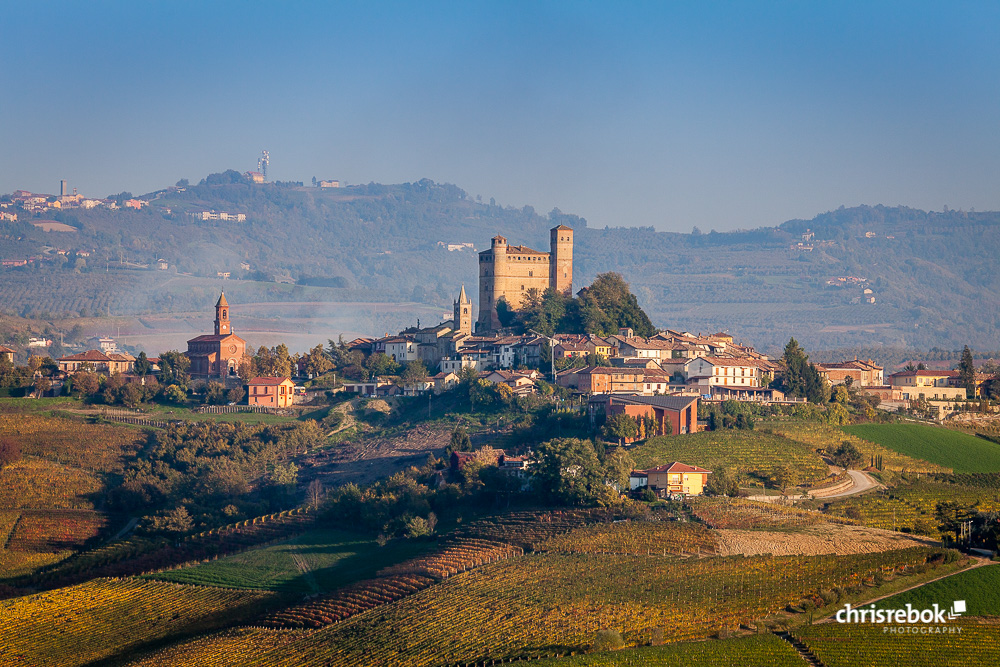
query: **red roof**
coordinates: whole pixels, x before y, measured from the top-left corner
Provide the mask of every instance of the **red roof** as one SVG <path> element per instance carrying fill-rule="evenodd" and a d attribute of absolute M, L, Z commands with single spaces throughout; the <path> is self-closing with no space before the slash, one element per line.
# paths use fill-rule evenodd
<path fill-rule="evenodd" d="M 85 352 L 60 358 L 58 361 L 69 361 L 92 362 L 107 362 L 113 360 L 103 353 L 97 350 L 89 350 Z"/>
<path fill-rule="evenodd" d="M 248 385 L 255 386 L 277 386 L 286 382 L 291 383 L 290 378 L 280 377 L 256 377 L 249 381 Z"/>
<path fill-rule="evenodd" d="M 210 334 L 208 335 L 201 335 L 187 341 L 189 344 L 195 342 L 220 342 L 232 338 L 240 338 L 234 334 L 222 334 L 220 335 Z"/>
<path fill-rule="evenodd" d="M 920 376 L 923 377 L 959 377 L 959 371 L 955 370 L 915 370 L 913 371 L 903 371 L 892 374 L 890 377 Z"/>

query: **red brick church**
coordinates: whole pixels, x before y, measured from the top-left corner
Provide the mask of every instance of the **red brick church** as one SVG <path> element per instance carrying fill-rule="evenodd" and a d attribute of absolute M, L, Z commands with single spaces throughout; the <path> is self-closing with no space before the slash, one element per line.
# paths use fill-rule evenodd
<path fill-rule="evenodd" d="M 201 335 L 188 341 L 187 355 L 191 362 L 189 373 L 194 378 L 218 378 L 235 377 L 246 348 L 246 341 L 233 333 L 229 317 L 229 305 L 223 292 L 216 305 L 215 335 Z"/>

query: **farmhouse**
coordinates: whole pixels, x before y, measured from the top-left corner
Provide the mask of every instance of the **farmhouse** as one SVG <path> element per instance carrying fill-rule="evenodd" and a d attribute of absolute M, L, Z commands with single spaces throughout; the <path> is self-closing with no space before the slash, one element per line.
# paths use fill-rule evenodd
<path fill-rule="evenodd" d="M 294 384 L 289 378 L 275 377 L 256 377 L 248 382 L 248 405 L 281 408 L 289 407 L 293 403 L 294 389 Z"/>
<path fill-rule="evenodd" d="M 710 471 L 699 467 L 674 462 L 645 470 L 635 470 L 630 475 L 630 488 L 635 489 L 644 486 L 655 492 L 659 496 L 664 496 L 669 494 L 702 495 Z"/>
<path fill-rule="evenodd" d="M 15 350 L 6 346 L 0 345 L 0 358 L 6 359 L 8 362 L 13 363 Z"/>
<path fill-rule="evenodd" d="M 89 350 L 82 353 L 61 357 L 56 361 L 60 372 L 71 373 L 81 369 L 88 369 L 109 374 L 118 373 L 127 373 L 133 370 L 134 358 L 131 354 L 107 353 L 97 350 Z"/>

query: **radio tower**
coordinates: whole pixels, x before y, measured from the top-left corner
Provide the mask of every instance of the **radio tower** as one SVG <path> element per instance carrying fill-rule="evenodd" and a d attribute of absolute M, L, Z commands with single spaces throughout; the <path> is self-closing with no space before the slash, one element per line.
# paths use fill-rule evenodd
<path fill-rule="evenodd" d="M 261 156 L 258 161 L 258 170 L 262 175 L 265 182 L 267 181 L 267 171 L 269 163 L 269 153 L 267 150 L 263 150 Z"/>

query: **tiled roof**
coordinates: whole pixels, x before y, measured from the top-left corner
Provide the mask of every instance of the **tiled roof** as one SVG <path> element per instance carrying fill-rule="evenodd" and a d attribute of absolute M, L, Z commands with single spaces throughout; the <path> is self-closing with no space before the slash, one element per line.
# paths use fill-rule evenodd
<path fill-rule="evenodd" d="M 277 386 L 290 381 L 290 379 L 285 377 L 256 377 L 248 382 L 248 385 L 255 386 Z"/>

